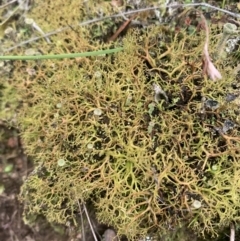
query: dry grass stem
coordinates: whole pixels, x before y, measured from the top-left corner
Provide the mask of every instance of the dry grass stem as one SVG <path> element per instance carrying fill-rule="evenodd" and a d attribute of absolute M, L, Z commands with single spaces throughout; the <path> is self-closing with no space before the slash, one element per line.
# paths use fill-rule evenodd
<path fill-rule="evenodd" d="M 0 6 L 0 9 L 2 9 L 18 1 L 16 0 L 14 0 L 12 1 Z"/>
<path fill-rule="evenodd" d="M 84 212 L 85 212 L 89 225 L 92 233 L 95 241 L 98 241 L 97 236 L 96 238 L 95 232 L 93 227 L 89 216 L 88 213 L 87 209 L 84 203 L 83 204 Z"/>
<path fill-rule="evenodd" d="M 82 241 L 83 241 L 87 240 L 85 238 L 85 234 L 84 225 L 82 224 L 84 224 L 82 211 L 81 208 L 79 201 L 78 199 L 77 201 L 79 209 L 80 216 L 81 222 L 81 231 L 82 229 L 81 237 Z"/>
<path fill-rule="evenodd" d="M 230 241 L 235 241 L 235 229 L 234 224 L 231 224 L 230 227 Z"/>

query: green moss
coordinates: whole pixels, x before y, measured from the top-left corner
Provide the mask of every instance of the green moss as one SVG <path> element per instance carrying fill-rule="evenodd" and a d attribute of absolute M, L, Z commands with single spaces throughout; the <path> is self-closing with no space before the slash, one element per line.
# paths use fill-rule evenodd
<path fill-rule="evenodd" d="M 16 117 L 17 113 L 16 112 L 19 105 L 19 97 L 16 90 L 13 86 L 13 85 L 9 83 L 7 81 L 0 84 L 0 118 L 1 120 L 6 122 L 9 125 L 16 124 Z"/>

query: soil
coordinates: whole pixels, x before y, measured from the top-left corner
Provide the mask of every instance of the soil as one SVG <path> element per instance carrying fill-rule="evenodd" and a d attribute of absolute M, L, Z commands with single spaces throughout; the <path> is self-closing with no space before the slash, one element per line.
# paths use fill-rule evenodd
<path fill-rule="evenodd" d="M 2 122 L 0 122 L 0 187 L 4 189 L 0 195 L 0 241 L 40 241 L 44 240 L 48 241 L 63 240 L 67 240 L 66 236 L 56 232 L 53 227 L 42 218 L 38 223 L 30 227 L 24 223 L 22 215 L 24 205 L 18 200 L 18 196 L 22 184 L 27 175 L 33 170 L 33 162 L 24 153 L 18 133 L 17 129 L 10 128 Z"/>

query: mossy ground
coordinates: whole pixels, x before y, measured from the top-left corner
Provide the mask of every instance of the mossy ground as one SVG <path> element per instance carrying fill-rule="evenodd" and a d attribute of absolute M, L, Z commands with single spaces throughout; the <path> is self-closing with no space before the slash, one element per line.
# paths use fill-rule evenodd
<path fill-rule="evenodd" d="M 144 29 L 132 29 L 118 42 L 105 44 L 91 38 L 93 29 L 82 28 L 75 31 L 70 30 L 58 35 L 51 46 L 44 44 L 39 48 L 45 53 L 80 52 L 122 45 L 126 49 L 118 54 L 70 60 L 23 62 L 15 62 L 11 78 L 22 101 L 17 118 L 26 152 L 34 158 L 37 167 L 23 185 L 21 197 L 26 203 L 26 219 L 39 214 L 46 216 L 49 222 L 80 226 L 78 202 L 93 203 L 99 221 L 115 227 L 120 235 L 125 235 L 130 239 L 149 234 L 161 236 L 182 225 L 187 225 L 199 235 L 215 235 L 232 222 L 238 222 L 239 210 L 239 177 L 240 172 L 239 155 L 239 125 L 237 100 L 229 102 L 225 98 L 230 94 L 237 93 L 238 89 L 235 84 L 237 75 L 231 70 L 235 63 L 225 59 L 216 61 L 216 65 L 222 74 L 224 79 L 214 82 L 202 75 L 202 52 L 205 35 L 204 31 L 188 33 L 183 29 L 177 33 L 167 27 L 157 26 L 150 26 Z M 153 84 L 160 85 L 167 97 L 159 96 L 157 102 L 154 96 Z M 212 28 L 211 51 L 215 52 L 217 31 Z M 226 129 L 227 123 L 235 123 L 234 128 Z M 210 103 L 217 103 L 220 107 L 215 109 Z M 200 207 L 196 208 L 196 203 L 200 203 Z M 42 3 L 38 1 L 39 9 Z"/>

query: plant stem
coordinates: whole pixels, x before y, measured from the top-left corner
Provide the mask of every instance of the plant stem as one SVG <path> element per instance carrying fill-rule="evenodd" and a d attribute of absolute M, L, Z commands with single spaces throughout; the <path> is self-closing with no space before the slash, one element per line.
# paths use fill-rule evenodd
<path fill-rule="evenodd" d="M 123 50 L 123 47 L 119 47 L 119 48 L 103 50 L 89 52 L 77 53 L 66 54 L 52 55 L 44 55 L 26 56 L 0 56 L 0 60 L 31 60 L 50 59 L 55 59 L 72 58 L 83 57 L 96 56 L 115 53 Z"/>

